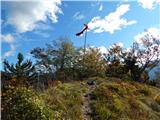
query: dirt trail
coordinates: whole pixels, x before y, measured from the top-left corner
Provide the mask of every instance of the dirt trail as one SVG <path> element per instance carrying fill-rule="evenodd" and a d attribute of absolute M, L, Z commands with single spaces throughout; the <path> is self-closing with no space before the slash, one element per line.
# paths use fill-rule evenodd
<path fill-rule="evenodd" d="M 84 102 L 82 109 L 83 113 L 83 120 L 93 120 L 92 117 L 92 112 L 90 104 L 91 96 L 92 98 L 92 93 L 95 88 L 95 85 L 87 85 L 88 89 L 87 89 L 86 93 L 83 94 Z"/>

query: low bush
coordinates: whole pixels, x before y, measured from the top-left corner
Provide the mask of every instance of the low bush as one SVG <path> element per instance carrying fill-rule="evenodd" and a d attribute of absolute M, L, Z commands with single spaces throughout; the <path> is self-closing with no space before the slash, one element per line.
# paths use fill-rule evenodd
<path fill-rule="evenodd" d="M 2 106 L 1 104 L 2 110 L 2 120 L 53 120 L 53 115 L 51 109 L 44 104 L 43 100 L 39 97 L 35 91 L 29 88 L 21 87 L 12 87 L 10 86 L 6 88 L 2 91 Z"/>

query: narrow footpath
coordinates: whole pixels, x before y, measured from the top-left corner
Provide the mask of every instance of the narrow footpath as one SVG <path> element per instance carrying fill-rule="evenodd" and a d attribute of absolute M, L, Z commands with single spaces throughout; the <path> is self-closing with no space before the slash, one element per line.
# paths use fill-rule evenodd
<path fill-rule="evenodd" d="M 93 117 L 92 109 L 91 111 L 90 101 L 92 98 L 92 93 L 95 88 L 95 84 L 91 83 L 92 84 L 88 83 L 87 84 L 87 89 L 86 93 L 83 94 L 84 103 L 82 108 L 83 114 L 83 120 L 93 120 L 92 116 Z"/>

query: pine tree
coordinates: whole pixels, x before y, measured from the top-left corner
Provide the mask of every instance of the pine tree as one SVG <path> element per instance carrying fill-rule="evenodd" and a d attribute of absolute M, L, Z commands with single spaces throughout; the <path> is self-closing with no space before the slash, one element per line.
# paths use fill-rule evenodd
<path fill-rule="evenodd" d="M 10 63 L 6 60 L 4 60 L 4 71 L 7 76 L 9 76 L 9 84 L 12 85 L 16 86 L 19 85 L 23 85 L 28 86 L 32 84 L 33 84 L 34 81 L 36 76 L 35 69 L 34 65 L 31 64 L 33 63 L 29 60 L 24 61 L 24 58 L 22 54 L 20 52 L 17 57 L 18 60 L 16 64 L 15 65 L 13 64 L 8 64 Z"/>

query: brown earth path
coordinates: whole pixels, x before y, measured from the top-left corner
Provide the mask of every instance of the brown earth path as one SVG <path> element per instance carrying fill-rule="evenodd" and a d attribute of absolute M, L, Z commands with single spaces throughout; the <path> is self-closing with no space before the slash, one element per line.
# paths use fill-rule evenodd
<path fill-rule="evenodd" d="M 93 118 L 93 116 L 90 104 L 91 96 L 92 98 L 92 93 L 96 86 L 94 85 L 87 85 L 87 89 L 85 93 L 84 92 L 83 97 L 84 101 L 82 109 L 83 113 L 83 120 L 93 120 L 92 116 Z"/>

